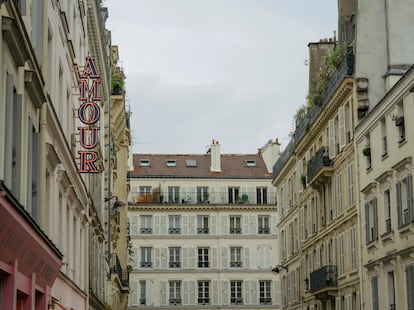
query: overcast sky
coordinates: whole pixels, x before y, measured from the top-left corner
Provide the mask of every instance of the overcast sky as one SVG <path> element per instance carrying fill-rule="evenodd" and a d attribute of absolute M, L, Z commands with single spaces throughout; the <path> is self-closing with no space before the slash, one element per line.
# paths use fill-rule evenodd
<path fill-rule="evenodd" d="M 112 44 L 119 47 L 121 64 L 126 74 L 126 97 L 132 113 L 131 122 L 134 153 L 204 154 L 213 139 L 220 140 L 222 153 L 254 153 L 270 139 L 278 138 L 284 148 L 289 140 L 289 134 L 293 129 L 293 118 L 297 109 L 305 103 L 308 88 L 307 43 L 332 36 L 337 27 L 337 0 L 331 0 L 157 0 L 105 0 L 109 15 L 106 25 L 112 34 Z"/>

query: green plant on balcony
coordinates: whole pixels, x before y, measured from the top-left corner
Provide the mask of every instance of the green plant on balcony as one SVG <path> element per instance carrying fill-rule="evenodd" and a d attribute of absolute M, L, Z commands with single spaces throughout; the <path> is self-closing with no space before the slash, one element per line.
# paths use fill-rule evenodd
<path fill-rule="evenodd" d="M 112 73 L 111 80 L 111 87 L 112 93 L 117 94 L 121 94 L 124 89 L 124 78 L 122 74 L 121 73 L 114 70 Z"/>
<path fill-rule="evenodd" d="M 362 152 L 364 156 L 370 156 L 371 152 L 370 145 L 366 145 L 363 149 Z"/>
<path fill-rule="evenodd" d="M 329 72 L 332 73 L 338 68 L 342 61 L 345 55 L 345 50 L 343 47 L 339 47 L 337 48 L 336 48 L 332 51 L 331 52 L 327 60 L 328 68 Z"/>

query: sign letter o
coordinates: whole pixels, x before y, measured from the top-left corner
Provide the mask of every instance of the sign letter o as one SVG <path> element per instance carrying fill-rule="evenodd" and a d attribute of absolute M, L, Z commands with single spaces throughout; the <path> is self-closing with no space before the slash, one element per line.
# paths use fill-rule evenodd
<path fill-rule="evenodd" d="M 84 103 L 79 107 L 78 111 L 78 115 L 81 122 L 85 124 L 93 124 L 99 120 L 100 116 L 100 108 L 96 103 L 89 101 Z M 90 112 L 90 114 L 87 113 L 88 109 Z"/>

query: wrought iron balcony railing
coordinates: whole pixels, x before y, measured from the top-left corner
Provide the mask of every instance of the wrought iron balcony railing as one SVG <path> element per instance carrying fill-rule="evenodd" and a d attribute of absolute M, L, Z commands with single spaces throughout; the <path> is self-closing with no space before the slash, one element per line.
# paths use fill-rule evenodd
<path fill-rule="evenodd" d="M 318 172 L 320 172 L 323 167 L 327 167 L 332 166 L 332 162 L 328 155 L 328 151 L 327 147 L 321 147 L 312 158 L 309 162 L 308 164 L 307 173 L 308 181 L 311 182 L 312 180 Z"/>
<path fill-rule="evenodd" d="M 209 193 L 207 200 L 198 198 L 195 192 L 181 191 L 174 196 L 162 195 L 158 193 L 147 193 L 131 192 L 133 199 L 136 204 L 181 204 L 194 205 L 217 204 L 235 205 L 238 204 L 263 205 L 276 205 L 276 193 L 263 192 L 263 188 L 259 188 L 258 191 L 250 192 L 241 191 L 241 189 L 237 195 L 233 192 L 229 193 L 229 191 Z"/>
<path fill-rule="evenodd" d="M 335 286 L 337 286 L 338 279 L 337 270 L 337 266 L 335 265 L 326 265 L 328 266 L 323 266 L 323 267 L 310 273 L 310 290 L 312 291 L 316 291 L 321 289 L 330 287 Z"/>
<path fill-rule="evenodd" d="M 116 273 L 123 287 L 129 287 L 129 271 L 128 273 L 127 269 L 122 269 L 119 259 L 116 253 L 112 253 L 110 259 L 110 272 L 112 273 Z"/>

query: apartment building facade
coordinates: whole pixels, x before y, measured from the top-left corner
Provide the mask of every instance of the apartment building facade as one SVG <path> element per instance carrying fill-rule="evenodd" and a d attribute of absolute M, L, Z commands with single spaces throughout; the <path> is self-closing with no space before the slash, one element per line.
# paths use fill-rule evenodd
<path fill-rule="evenodd" d="M 271 185 L 271 168 L 278 155 L 279 144 L 271 141 L 255 155 L 220 154 L 220 144 L 214 140 L 208 153 L 199 155 L 134 154 L 134 169 L 130 174 L 131 191 L 128 208 L 131 239 L 130 263 L 132 267 L 130 278 L 131 293 L 128 309 L 169 307 L 195 309 L 201 306 L 206 309 L 220 309 L 240 307 L 247 309 L 279 308 L 280 285 L 277 274 L 270 271 L 276 264 L 278 254 L 276 225 L 277 219 L 275 190 Z"/>
<path fill-rule="evenodd" d="M 106 235 L 104 225 L 107 214 L 104 210 L 104 180 L 101 173 L 80 173 L 84 168 L 104 170 L 105 147 L 104 138 L 104 118 L 97 118 L 93 125 L 101 129 L 91 140 L 81 137 L 80 129 L 89 118 L 79 112 L 83 103 L 89 102 L 99 114 L 108 105 L 110 93 L 110 69 L 108 32 L 104 29 L 105 13 L 98 1 L 0 1 L 1 26 L 0 73 L 0 169 L 1 199 L 0 304 L 3 309 L 44 309 L 48 308 L 79 309 L 101 309 L 105 307 L 105 280 L 109 272 L 105 247 Z M 82 166 L 81 152 L 91 141 L 97 142 L 92 152 L 98 160 L 93 166 L 87 159 L 86 166 Z"/>
<path fill-rule="evenodd" d="M 319 95 L 317 104 L 310 107 L 307 114 L 302 118 L 297 120 L 297 127 L 292 140 L 283 153 L 274 167 L 274 185 L 278 189 L 279 217 L 280 273 L 282 290 L 282 309 L 349 309 L 359 303 L 360 293 L 358 267 L 358 236 L 355 176 L 355 166 L 353 142 L 353 132 L 356 110 L 353 98 L 353 51 L 349 49 L 334 72 L 329 75 L 325 92 Z M 314 51 L 321 48 L 313 45 L 336 44 L 327 42 L 310 43 L 311 61 L 320 61 L 320 53 L 316 53 L 317 59 L 313 58 Z"/>

